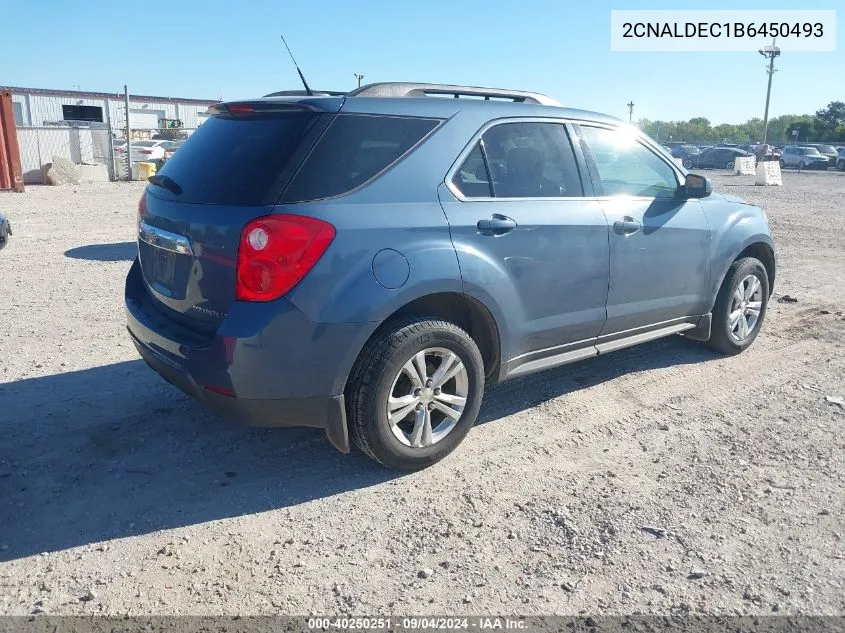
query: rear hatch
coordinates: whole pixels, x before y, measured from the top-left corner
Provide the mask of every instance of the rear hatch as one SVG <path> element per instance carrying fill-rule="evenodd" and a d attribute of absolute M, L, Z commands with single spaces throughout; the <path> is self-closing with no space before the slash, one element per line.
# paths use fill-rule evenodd
<path fill-rule="evenodd" d="M 250 220 L 270 213 L 285 184 L 332 116 L 331 112 L 290 102 L 251 104 L 218 105 L 216 112 L 185 142 L 148 185 L 139 207 L 139 258 L 146 288 L 156 307 L 167 316 L 196 331 L 213 334 L 226 314 L 236 295 L 236 262 L 241 230 Z M 342 99 L 334 99 L 334 110 L 340 109 Z"/>

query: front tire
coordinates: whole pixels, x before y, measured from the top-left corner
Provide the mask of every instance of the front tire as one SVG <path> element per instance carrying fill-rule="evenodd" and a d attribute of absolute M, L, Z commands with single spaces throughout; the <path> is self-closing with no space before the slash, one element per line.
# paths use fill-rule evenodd
<path fill-rule="evenodd" d="M 684 159 L 682 162 L 684 168 L 688 169 L 692 169 L 693 165 L 693 161 L 689 159 Z"/>
<path fill-rule="evenodd" d="M 786 168 L 786 164 L 785 163 L 782 159 L 779 161 L 780 167 L 782 170 Z"/>
<path fill-rule="evenodd" d="M 730 161 L 726 164 L 725 169 L 729 171 L 733 171 L 735 166 L 735 161 Z"/>
<path fill-rule="evenodd" d="M 709 342 L 710 347 L 724 354 L 733 355 L 742 352 L 752 344 L 761 329 L 767 308 L 770 293 L 768 276 L 764 266 L 757 258 L 748 257 L 736 261 L 730 267 L 717 296 L 713 311 L 711 335 Z"/>
<path fill-rule="evenodd" d="M 453 323 L 432 318 L 412 318 L 393 324 L 376 336 L 363 350 L 352 372 L 346 391 L 350 432 L 356 445 L 371 458 L 390 468 L 405 470 L 416 470 L 432 465 L 452 452 L 465 437 L 477 418 L 484 390 L 483 360 L 476 344 L 466 332 Z"/>

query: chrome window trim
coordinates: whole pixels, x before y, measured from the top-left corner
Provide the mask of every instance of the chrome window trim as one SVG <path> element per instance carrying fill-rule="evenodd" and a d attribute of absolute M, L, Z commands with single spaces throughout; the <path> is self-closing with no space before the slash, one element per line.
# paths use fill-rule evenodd
<path fill-rule="evenodd" d="M 466 197 L 452 182 L 454 176 L 486 131 L 495 126 L 508 123 L 547 123 L 595 127 L 615 131 L 621 130 L 627 126 L 623 123 L 616 124 L 585 119 L 549 117 L 507 117 L 489 120 L 475 133 L 448 170 L 444 184 L 456 199 L 462 202 L 544 201 L 565 201 L 570 200 L 593 201 L 603 201 L 621 198 L 636 200 L 667 200 L 672 198 L 663 198 L 636 196 L 577 196 L 555 197 Z M 667 161 L 658 147 L 657 143 L 638 130 L 636 136 L 636 140 L 672 170 L 675 175 L 678 188 L 683 185 L 685 174 L 673 161 Z M 573 142 L 567 130 L 568 141 Z"/>

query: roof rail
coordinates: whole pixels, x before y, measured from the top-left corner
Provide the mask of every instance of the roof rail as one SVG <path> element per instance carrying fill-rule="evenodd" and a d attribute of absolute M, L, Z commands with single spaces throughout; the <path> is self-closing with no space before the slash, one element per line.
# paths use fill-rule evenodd
<path fill-rule="evenodd" d="M 515 102 L 555 106 L 561 106 L 559 102 L 547 96 L 536 93 L 504 89 L 441 84 L 398 82 L 384 82 L 365 85 L 346 94 L 351 97 L 425 97 L 431 95 L 451 95 L 455 98 L 463 97 L 482 97 L 486 100 L 495 99 L 511 100 Z"/>
<path fill-rule="evenodd" d="M 279 91 L 264 95 L 264 97 L 297 96 L 345 96 L 348 92 L 338 91 L 332 91 L 312 90 L 310 95 L 306 90 L 286 90 L 284 91 Z"/>

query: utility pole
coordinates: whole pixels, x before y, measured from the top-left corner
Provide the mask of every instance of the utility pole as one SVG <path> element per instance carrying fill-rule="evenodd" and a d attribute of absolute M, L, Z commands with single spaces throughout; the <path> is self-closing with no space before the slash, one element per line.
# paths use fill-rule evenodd
<path fill-rule="evenodd" d="M 127 180 L 132 181 L 131 149 L 131 135 L 130 112 L 130 105 L 128 85 L 124 85 L 125 114 L 126 118 L 126 142 L 127 140 L 126 151 Z"/>
<path fill-rule="evenodd" d="M 357 79 L 358 84 L 358 88 L 360 88 L 362 84 L 362 79 L 366 76 L 362 73 L 354 73 L 354 75 Z"/>
<path fill-rule="evenodd" d="M 764 133 L 762 142 L 763 146 L 767 144 L 768 118 L 773 73 L 777 71 L 774 67 L 775 58 L 780 55 L 780 49 L 775 44 L 777 38 L 773 38 L 773 42 L 771 46 L 766 46 L 758 51 L 761 55 L 769 59 L 768 71 L 768 83 L 765 107 L 764 120 Z"/>
<path fill-rule="evenodd" d="M 629 110 L 629 123 L 633 122 L 632 121 L 632 113 L 635 105 L 632 101 L 627 104 L 627 106 Z"/>

